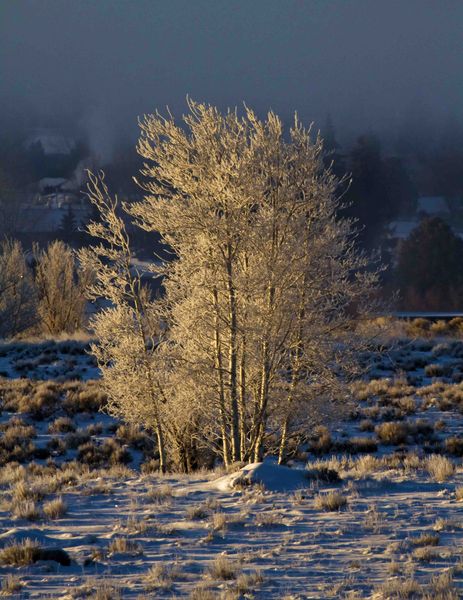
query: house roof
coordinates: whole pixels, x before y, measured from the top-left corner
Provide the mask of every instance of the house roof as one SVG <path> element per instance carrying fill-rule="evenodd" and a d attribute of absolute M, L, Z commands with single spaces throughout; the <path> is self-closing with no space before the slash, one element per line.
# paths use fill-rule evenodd
<path fill-rule="evenodd" d="M 46 177 L 41 179 L 38 183 L 38 187 L 41 192 L 48 188 L 61 188 L 63 185 L 67 180 L 64 178 L 56 178 Z"/>

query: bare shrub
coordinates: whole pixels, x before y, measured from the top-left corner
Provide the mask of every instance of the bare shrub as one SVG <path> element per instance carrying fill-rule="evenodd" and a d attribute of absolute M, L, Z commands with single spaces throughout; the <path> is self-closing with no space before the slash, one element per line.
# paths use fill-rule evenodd
<path fill-rule="evenodd" d="M 199 520 L 207 518 L 209 512 L 205 504 L 201 504 L 196 505 L 188 506 L 186 512 L 188 518 L 192 520 Z"/>
<path fill-rule="evenodd" d="M 212 578 L 218 580 L 228 580 L 235 579 L 237 575 L 239 569 L 237 563 L 230 560 L 227 556 L 220 555 L 213 561 L 209 568 L 209 572 Z"/>
<path fill-rule="evenodd" d="M 0 564 L 16 566 L 26 566 L 31 564 L 37 560 L 39 553 L 39 547 L 38 543 L 30 539 L 26 539 L 18 543 L 13 542 L 0 550 Z"/>
<path fill-rule="evenodd" d="M 133 459 L 127 449 L 123 448 L 113 439 L 109 439 L 104 441 L 101 445 L 91 441 L 89 441 L 78 447 L 78 460 L 83 463 L 93 467 L 100 467 L 106 465 L 126 464 Z"/>
<path fill-rule="evenodd" d="M 67 512 L 67 505 L 65 501 L 60 497 L 55 499 L 54 499 L 44 503 L 43 506 L 43 511 L 46 517 L 50 519 L 58 519 L 64 516 Z"/>
<path fill-rule="evenodd" d="M 406 442 L 408 433 L 408 428 L 404 423 L 396 422 L 386 422 L 381 424 L 376 427 L 376 432 L 381 442 L 385 444 L 398 445 Z"/>
<path fill-rule="evenodd" d="M 71 416 L 72 416 L 78 413 L 96 413 L 106 405 L 107 398 L 99 383 L 94 381 L 89 381 L 87 382 L 67 391 L 63 404 L 64 410 Z"/>
<path fill-rule="evenodd" d="M 170 503 L 172 499 L 173 493 L 172 487 L 168 484 L 164 484 L 157 487 L 152 487 L 148 489 L 145 495 L 145 499 L 150 502 L 161 505 Z"/>
<path fill-rule="evenodd" d="M 322 454 L 327 452 L 331 449 L 332 445 L 332 440 L 331 435 L 328 429 L 324 426 L 317 426 L 314 430 L 313 434 L 314 438 L 311 444 L 310 449 L 315 453 Z"/>
<path fill-rule="evenodd" d="M 347 506 L 347 499 L 342 493 L 335 491 L 319 494 L 315 497 L 314 504 L 315 508 L 319 510 L 330 511 L 338 511 Z"/>
<path fill-rule="evenodd" d="M 189 600 L 217 600 L 217 597 L 215 593 L 203 586 L 199 586 L 192 590 L 189 596 Z"/>
<path fill-rule="evenodd" d="M 413 558 L 421 562 L 429 562 L 439 557 L 439 552 L 432 546 L 421 546 L 416 548 L 413 552 Z"/>
<path fill-rule="evenodd" d="M 424 533 L 418 537 L 410 539 L 410 543 L 415 547 L 428 546 L 437 546 L 439 543 L 439 535 L 427 533 Z"/>
<path fill-rule="evenodd" d="M 445 440 L 445 450 L 450 454 L 454 456 L 459 456 L 459 457 L 463 456 L 463 437 L 459 436 L 451 436 Z"/>
<path fill-rule="evenodd" d="M 236 579 L 236 587 L 237 591 L 241 594 L 246 594 L 254 592 L 256 587 L 257 587 L 263 583 L 264 579 L 260 571 L 256 571 L 249 573 L 243 573 L 239 575 Z"/>
<path fill-rule="evenodd" d="M 378 448 L 377 443 L 374 439 L 367 437 L 354 437 L 349 439 L 345 446 L 347 451 L 353 453 L 371 453 L 376 452 Z"/>
<path fill-rule="evenodd" d="M 455 468 L 454 464 L 447 458 L 443 456 L 437 455 L 432 455 L 426 459 L 426 468 L 429 474 L 435 481 L 440 482 L 446 481 L 448 479 L 454 474 Z"/>
<path fill-rule="evenodd" d="M 171 589 L 175 580 L 181 575 L 181 571 L 178 565 L 168 565 L 164 563 L 160 563 L 152 566 L 145 575 L 143 579 L 144 579 L 145 588 L 150 591 L 158 589 L 161 590 L 167 590 Z"/>
<path fill-rule="evenodd" d="M 380 600 L 399 600 L 417 597 L 422 590 L 421 585 L 414 579 L 397 579 L 388 579 L 385 583 L 380 585 L 375 591 L 377 596 Z"/>
<path fill-rule="evenodd" d="M 431 364 L 426 366 L 424 370 L 427 377 L 441 377 L 445 375 L 446 371 L 443 365 L 437 363 L 435 364 Z"/>
<path fill-rule="evenodd" d="M 28 500 L 30 501 L 24 501 L 13 504 L 12 513 L 15 518 L 21 519 L 25 519 L 31 521 L 36 521 L 40 519 L 42 515 L 40 511 L 35 502 Z"/>
<path fill-rule="evenodd" d="M 375 428 L 374 423 L 369 419 L 365 419 L 360 422 L 359 427 L 360 431 L 365 432 L 373 432 Z"/>
<path fill-rule="evenodd" d="M 269 528 L 276 527 L 282 525 L 282 518 L 280 514 L 274 511 L 263 511 L 265 512 L 257 513 L 255 519 L 255 523 L 257 527 Z"/>
<path fill-rule="evenodd" d="M 72 420 L 68 417 L 58 417 L 54 422 L 49 425 L 48 430 L 49 433 L 63 433 L 74 432 L 76 428 Z"/>
<path fill-rule="evenodd" d="M 117 537 L 111 541 L 108 547 L 108 555 L 120 554 L 143 555 L 143 550 L 142 545 L 127 538 L 123 537 Z"/>
<path fill-rule="evenodd" d="M 18 592 L 22 589 L 23 585 L 20 578 L 16 575 L 10 573 L 6 575 L 6 576 L 2 578 L 0 592 L 0 596 L 5 596 L 12 595 Z"/>

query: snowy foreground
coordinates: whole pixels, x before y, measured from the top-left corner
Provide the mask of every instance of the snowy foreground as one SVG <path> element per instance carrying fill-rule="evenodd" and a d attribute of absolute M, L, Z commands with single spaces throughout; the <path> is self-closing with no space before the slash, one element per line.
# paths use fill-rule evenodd
<path fill-rule="evenodd" d="M 82 412 L 69 403 L 27 412 L 18 399 L 16 409 L 4 392 L 0 426 L 4 449 L 8 437 L 21 434 L 27 438 L 19 451 L 15 440 L 16 463 L 4 463 L 0 470 L 0 595 L 15 598 L 92 598 L 102 600 L 125 598 L 257 599 L 398 598 L 454 599 L 463 596 L 463 464 L 463 389 L 459 380 L 461 346 L 427 344 L 416 347 L 405 347 L 375 364 L 374 380 L 361 389 L 358 415 L 332 428 L 333 442 L 322 439 L 290 468 L 277 466 L 272 459 L 228 473 L 221 471 L 162 476 L 138 469 L 143 457 L 139 445 L 129 449 L 132 460 L 125 466 L 113 458 L 121 455 L 111 446 L 113 466 L 89 463 L 104 459 L 94 453 L 114 436 L 115 424 L 103 414 L 90 414 L 84 395 L 79 399 Z M 392 379 L 395 370 L 407 365 L 408 378 Z M 391 433 L 383 423 L 399 424 Z M 36 404 L 39 392 L 27 392 Z M 7 365 L 9 380 L 16 376 Z"/>

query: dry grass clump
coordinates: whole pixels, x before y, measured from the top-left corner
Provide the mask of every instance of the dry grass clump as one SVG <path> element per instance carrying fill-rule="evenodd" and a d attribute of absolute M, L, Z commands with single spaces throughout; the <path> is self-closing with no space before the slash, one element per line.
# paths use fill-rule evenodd
<path fill-rule="evenodd" d="M 106 405 L 107 400 L 106 396 L 102 390 L 99 382 L 93 381 L 88 381 L 84 383 L 76 382 L 67 389 L 63 404 L 63 408 L 70 417 L 78 413 L 96 413 Z"/>
<path fill-rule="evenodd" d="M 168 484 L 164 484 L 157 487 L 152 487 L 148 489 L 144 496 L 147 501 L 155 504 L 162 505 L 169 504 L 172 500 L 173 495 L 173 491 L 172 487 Z"/>
<path fill-rule="evenodd" d="M 154 565 L 150 568 L 143 578 L 145 587 L 148 591 L 157 590 L 168 590 L 172 588 L 174 581 L 181 576 L 181 570 L 179 566 L 175 564 L 173 565 L 168 565 L 164 563 Z"/>
<path fill-rule="evenodd" d="M 74 432 L 76 428 L 72 420 L 68 417 L 58 417 L 54 422 L 49 425 L 48 430 L 49 433 L 65 433 Z"/>
<path fill-rule="evenodd" d="M 212 514 L 211 524 L 213 532 L 218 532 L 225 533 L 228 527 L 227 518 L 224 513 L 219 511 Z"/>
<path fill-rule="evenodd" d="M 265 511 L 263 512 L 256 513 L 255 520 L 256 527 L 269 528 L 281 526 L 283 522 L 281 515 L 275 511 Z"/>
<path fill-rule="evenodd" d="M 359 427 L 360 431 L 365 432 L 373 432 L 375 428 L 373 421 L 370 419 L 364 419 L 360 422 Z"/>
<path fill-rule="evenodd" d="M 373 505 L 370 509 L 366 511 L 363 523 L 364 527 L 368 530 L 370 530 L 376 533 L 379 533 L 384 524 L 385 520 L 384 515 L 378 510 L 377 506 Z"/>
<path fill-rule="evenodd" d="M 413 546 L 417 547 L 428 546 L 437 546 L 440 540 L 439 535 L 427 533 L 424 533 L 418 537 L 414 538 L 410 538 L 410 542 Z"/>
<path fill-rule="evenodd" d="M 459 594 L 453 583 L 452 573 L 447 571 L 432 578 L 428 585 L 422 585 L 413 578 L 403 579 L 390 579 L 386 582 L 375 589 L 374 597 L 380 600 L 403 600 L 407 599 L 426 600 L 458 600 Z"/>
<path fill-rule="evenodd" d="M 134 541 L 124 537 L 118 537 L 113 539 L 110 543 L 108 547 L 108 555 L 120 554 L 141 555 L 143 554 L 143 550 L 142 545 Z"/>
<path fill-rule="evenodd" d="M 31 521 L 35 521 L 39 520 L 42 516 L 40 509 L 33 501 L 27 500 L 12 504 L 12 514 L 15 518 L 19 519 L 23 519 Z"/>
<path fill-rule="evenodd" d="M 257 587 L 263 583 L 264 579 L 260 571 L 255 571 L 250 573 L 243 573 L 239 575 L 236 579 L 236 590 L 241 594 L 248 594 L 254 592 L 256 587 Z"/>
<path fill-rule="evenodd" d="M 368 382 L 358 382 L 353 385 L 353 391 L 359 400 L 363 400 L 372 399 L 378 397 L 385 399 L 386 398 L 401 398 L 412 395 L 415 391 L 414 387 L 408 384 L 408 382 L 403 378 L 389 379 L 391 378 L 382 378 L 380 379 L 373 379 Z"/>
<path fill-rule="evenodd" d="M 80 446 L 86 443 L 90 440 L 90 435 L 87 430 L 79 427 L 76 431 L 68 433 L 69 434 L 65 436 L 64 441 L 67 449 L 76 449 Z"/>
<path fill-rule="evenodd" d="M 10 573 L 3 577 L 1 583 L 0 592 L 0 596 L 7 596 L 12 595 L 18 592 L 22 589 L 23 585 L 20 578 L 16 575 Z"/>
<path fill-rule="evenodd" d="M 89 441 L 83 444 L 78 447 L 78 456 L 77 460 L 92 467 L 101 467 L 107 465 L 125 464 L 131 461 L 132 458 L 128 450 L 122 447 L 113 439 L 107 439 L 100 445 L 92 441 Z"/>
<path fill-rule="evenodd" d="M 412 396 L 407 396 L 399 398 L 393 400 L 393 405 L 398 408 L 402 415 L 409 415 L 415 413 L 417 408 L 417 404 L 415 398 Z"/>
<path fill-rule="evenodd" d="M 439 557 L 439 552 L 432 546 L 421 546 L 416 548 L 413 552 L 413 558 L 421 562 L 430 562 L 435 559 Z"/>
<path fill-rule="evenodd" d="M 4 379 L 0 378 L 0 400 L 3 408 L 10 412 L 24 412 L 20 410 L 21 402 L 24 397 L 30 396 L 33 386 L 32 380 L 24 379 Z"/>
<path fill-rule="evenodd" d="M 455 489 L 455 499 L 459 502 L 463 501 L 463 486 L 461 486 Z"/>
<path fill-rule="evenodd" d="M 50 381 L 37 383 L 32 396 L 28 397 L 23 396 L 20 405 L 20 412 L 26 412 L 35 420 L 42 420 L 50 416 L 56 411 L 61 395 L 61 390 L 59 384 Z"/>
<path fill-rule="evenodd" d="M 208 517 L 209 512 L 205 504 L 198 504 L 196 505 L 188 506 L 186 512 L 187 518 L 193 520 L 199 520 L 204 519 Z"/>
<path fill-rule="evenodd" d="M 314 428 L 313 434 L 313 438 L 311 442 L 310 447 L 311 451 L 317 454 L 322 454 L 328 452 L 332 447 L 332 440 L 331 435 L 327 427 L 323 426 L 319 426 Z"/>
<path fill-rule="evenodd" d="M 203 586 L 199 586 L 192 590 L 189 596 L 189 600 L 217 600 L 217 597 L 215 593 Z"/>
<path fill-rule="evenodd" d="M 463 456 L 463 437 L 459 436 L 451 436 L 445 440 L 445 448 L 446 452 L 454 456 L 458 456 L 459 457 Z"/>
<path fill-rule="evenodd" d="M 39 553 L 39 543 L 28 538 L 18 543 L 13 542 L 0 550 L 0 564 L 4 565 L 19 566 L 26 566 L 32 564 L 38 559 Z"/>
<path fill-rule="evenodd" d="M 65 501 L 60 497 L 44 503 L 43 506 L 43 512 L 47 518 L 54 520 L 63 517 L 67 512 L 67 505 Z"/>
<path fill-rule="evenodd" d="M 116 431 L 116 438 L 117 440 L 130 446 L 135 449 L 148 453 L 153 450 L 153 443 L 146 433 L 142 431 L 136 426 L 123 424 L 118 427 Z"/>
<path fill-rule="evenodd" d="M 408 433 L 408 428 L 405 423 L 397 422 L 386 422 L 382 423 L 376 427 L 376 432 L 381 442 L 385 444 L 396 445 L 402 444 L 406 442 Z"/>
<path fill-rule="evenodd" d="M 446 372 L 447 372 L 444 366 L 440 364 L 436 363 L 434 364 L 430 364 L 425 367 L 424 371 L 426 376 L 429 377 L 441 377 L 445 376 Z"/>
<path fill-rule="evenodd" d="M 121 588 L 116 584 L 112 584 L 109 580 L 97 581 L 93 579 L 89 580 L 77 590 L 78 597 L 84 597 L 88 600 L 122 600 L 123 598 Z"/>
<path fill-rule="evenodd" d="M 231 580 L 236 578 L 239 568 L 238 564 L 227 557 L 223 555 L 219 555 L 221 556 L 216 557 L 212 563 L 209 568 L 209 573 L 212 578 L 216 580 Z"/>
<path fill-rule="evenodd" d="M 359 436 L 350 438 L 346 445 L 346 451 L 353 453 L 372 453 L 377 451 L 378 447 L 377 443 L 374 439 L 367 437 L 363 437 Z"/>
<path fill-rule="evenodd" d="M 385 467 L 380 459 L 371 455 L 361 456 L 354 464 L 353 467 L 354 474 L 360 477 L 368 476 L 374 473 L 379 471 Z"/>
<path fill-rule="evenodd" d="M 347 506 L 347 499 L 344 495 L 339 492 L 335 491 L 331 491 L 331 492 L 319 494 L 315 497 L 314 501 L 314 505 L 317 510 L 332 511 L 338 511 Z"/>
<path fill-rule="evenodd" d="M 375 591 L 376 593 L 375 598 L 383 600 L 401 600 L 414 598 L 418 598 L 422 588 L 420 584 L 414 579 L 388 579 L 385 583 L 380 585 Z"/>
<path fill-rule="evenodd" d="M 427 458 L 425 463 L 427 471 L 432 478 L 436 481 L 440 483 L 445 481 L 451 477 L 454 474 L 455 468 L 454 464 L 446 457 L 439 455 L 432 455 Z"/>
<path fill-rule="evenodd" d="M 11 491 L 12 500 L 15 502 L 28 501 L 37 501 L 42 500 L 45 494 L 43 490 L 40 485 L 32 485 L 30 480 L 21 480 L 12 486 Z"/>

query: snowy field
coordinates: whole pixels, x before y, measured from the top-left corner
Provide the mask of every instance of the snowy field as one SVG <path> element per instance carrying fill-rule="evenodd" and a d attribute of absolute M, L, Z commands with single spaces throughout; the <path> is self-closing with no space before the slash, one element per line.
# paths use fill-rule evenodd
<path fill-rule="evenodd" d="M 368 379 L 353 386 L 357 404 L 348 420 L 318 429 L 289 467 L 279 467 L 271 460 L 228 473 L 219 470 L 188 475 L 157 475 L 150 438 L 123 425 L 99 411 L 104 401 L 95 378 L 99 375 L 84 342 L 0 345 L 0 490 L 0 596 L 15 598 L 92 598 L 102 600 L 125 598 L 257 599 L 392 598 L 455 599 L 463 596 L 463 342 L 449 340 L 405 341 L 387 352 L 366 354 L 363 360 L 372 367 Z"/>

